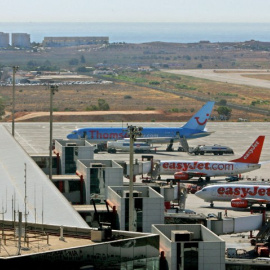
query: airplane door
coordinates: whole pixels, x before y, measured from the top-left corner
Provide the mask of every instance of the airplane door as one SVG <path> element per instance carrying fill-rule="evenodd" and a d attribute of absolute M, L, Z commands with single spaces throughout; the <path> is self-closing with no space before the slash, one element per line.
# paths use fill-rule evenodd
<path fill-rule="evenodd" d="M 86 139 L 87 135 L 87 132 L 85 131 L 84 130 L 81 136 L 79 132 L 78 133 L 78 138 L 81 139 Z"/>
<path fill-rule="evenodd" d="M 216 189 L 212 189 L 211 194 L 212 199 L 213 198 L 217 197 L 217 190 Z"/>

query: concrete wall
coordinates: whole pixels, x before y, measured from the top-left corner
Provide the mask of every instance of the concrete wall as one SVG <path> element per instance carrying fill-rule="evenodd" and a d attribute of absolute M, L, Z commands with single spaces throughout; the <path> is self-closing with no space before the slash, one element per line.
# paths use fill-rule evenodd
<path fill-rule="evenodd" d="M 143 232 L 151 232 L 151 228 L 152 224 L 164 224 L 164 198 L 157 192 L 150 187 L 142 186 L 137 186 L 133 189 L 141 193 L 142 203 L 142 228 Z M 128 187 L 118 186 L 110 186 L 108 193 L 108 199 L 114 204 L 116 204 L 119 221 L 120 229 L 123 230 L 125 229 L 125 209 L 126 205 L 125 204 L 129 202 L 124 197 L 124 191 L 128 191 L 129 189 Z"/>
<path fill-rule="evenodd" d="M 263 222 L 263 218 L 262 214 L 256 214 L 245 217 L 231 218 L 229 218 L 218 220 L 208 220 L 207 223 L 207 227 L 216 234 L 219 235 L 227 234 L 231 233 L 246 232 L 254 230 L 259 230 L 261 227 Z"/>
<path fill-rule="evenodd" d="M 187 224 L 183 225 L 174 224 L 172 225 L 152 225 L 152 233 L 159 234 L 160 236 L 160 251 L 164 251 L 169 267 L 169 269 L 179 269 L 179 266 L 177 264 L 177 246 L 179 243 L 182 247 L 182 255 L 183 257 L 184 244 L 190 242 L 194 243 L 198 242 L 198 270 L 207 270 L 211 269 L 220 270 L 225 270 L 225 241 L 224 241 L 207 228 L 202 225 L 196 224 Z M 193 233 L 193 240 L 188 242 L 184 241 L 176 242 L 171 241 L 171 232 L 175 230 L 186 230 Z"/>
<path fill-rule="evenodd" d="M 91 165 L 94 163 L 101 163 L 105 166 L 97 169 L 100 170 L 100 174 L 105 177 L 104 182 L 105 186 L 104 187 L 104 192 L 102 191 L 103 196 L 104 194 L 104 199 L 108 199 L 108 187 L 111 186 L 119 186 L 123 185 L 123 168 L 115 162 L 110 160 L 98 160 L 89 159 L 85 160 L 78 160 L 77 163 L 77 170 L 83 177 L 85 185 L 85 198 L 86 204 L 90 204 L 91 202 L 91 195 L 90 197 L 91 192 L 90 188 L 91 184 Z"/>

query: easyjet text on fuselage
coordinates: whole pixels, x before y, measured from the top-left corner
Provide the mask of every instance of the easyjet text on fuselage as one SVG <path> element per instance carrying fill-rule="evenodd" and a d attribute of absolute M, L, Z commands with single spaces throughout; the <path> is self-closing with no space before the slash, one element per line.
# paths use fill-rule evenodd
<path fill-rule="evenodd" d="M 234 169 L 234 164 L 230 163 L 222 163 L 202 162 L 165 162 L 162 164 L 162 168 L 166 171 L 179 171 L 198 170 L 213 170 L 218 171 L 216 170 L 225 171 L 233 171 Z"/>
<path fill-rule="evenodd" d="M 244 198 L 248 196 L 256 197 L 270 196 L 270 188 L 255 186 L 251 186 L 253 187 L 219 187 L 217 190 L 217 194 L 223 196 L 233 197 L 237 197 Z"/>

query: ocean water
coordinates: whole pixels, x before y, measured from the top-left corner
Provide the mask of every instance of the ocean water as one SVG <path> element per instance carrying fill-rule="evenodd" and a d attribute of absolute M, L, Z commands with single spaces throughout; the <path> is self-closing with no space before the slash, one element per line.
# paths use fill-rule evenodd
<path fill-rule="evenodd" d="M 136 43 L 151 42 L 155 41 L 184 43 L 197 42 L 203 40 L 207 40 L 211 42 L 237 42 L 253 40 L 262 41 L 270 41 L 270 23 L 81 23 L 7 23 L 0 22 L 0 32 L 9 33 L 26 33 L 30 34 L 31 42 L 42 42 L 44 37 L 65 36 L 109 36 L 109 43 L 117 42 Z"/>

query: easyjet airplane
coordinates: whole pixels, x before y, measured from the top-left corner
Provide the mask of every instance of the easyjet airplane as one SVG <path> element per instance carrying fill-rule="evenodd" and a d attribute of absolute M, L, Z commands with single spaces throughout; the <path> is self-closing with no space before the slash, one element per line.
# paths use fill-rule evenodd
<path fill-rule="evenodd" d="M 251 206 L 254 204 L 260 204 L 258 205 L 266 204 L 268 208 L 270 205 L 270 186 L 265 185 L 231 184 L 227 184 L 223 185 L 217 185 L 207 186 L 200 190 L 195 193 L 195 195 L 207 202 L 210 202 L 210 206 L 213 207 L 214 205 L 213 201 L 230 201 L 232 207 L 239 208 L 246 208 Z"/>
<path fill-rule="evenodd" d="M 143 141 L 149 143 L 156 143 L 161 144 L 172 143 L 181 140 L 180 138 L 189 139 L 193 139 L 208 136 L 212 133 L 208 132 L 205 128 L 208 120 L 210 116 L 214 105 L 214 101 L 209 101 L 184 125 L 181 127 L 164 127 L 160 128 L 152 127 L 144 127 L 141 132 L 143 134 L 135 140 L 139 141 Z M 89 127 L 87 128 L 80 128 L 73 131 L 69 134 L 67 136 L 68 139 L 86 139 L 93 143 L 103 143 L 109 141 L 113 141 L 127 139 L 129 138 L 126 128 L 116 127 L 105 128 L 97 127 Z"/>
<path fill-rule="evenodd" d="M 174 174 L 174 178 L 182 180 L 188 180 L 194 177 L 199 177 L 199 181 L 202 181 L 202 177 L 205 177 L 206 181 L 210 181 L 210 177 L 223 176 L 227 176 L 236 175 L 258 169 L 261 167 L 261 163 L 259 161 L 265 137 L 266 136 L 259 136 L 255 141 L 249 148 L 241 158 L 236 159 L 229 161 L 193 161 L 171 160 L 160 161 L 159 166 L 159 174 L 167 175 Z"/>

